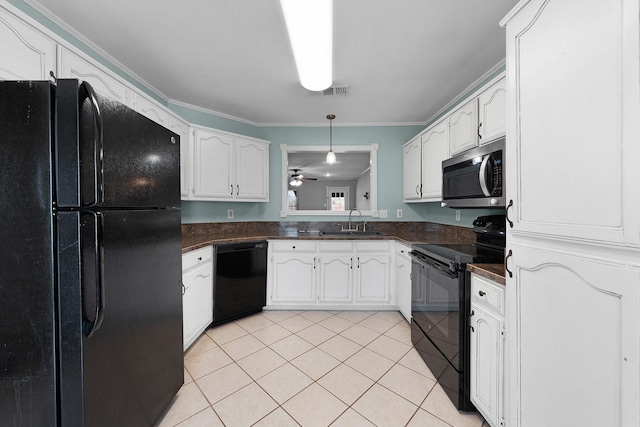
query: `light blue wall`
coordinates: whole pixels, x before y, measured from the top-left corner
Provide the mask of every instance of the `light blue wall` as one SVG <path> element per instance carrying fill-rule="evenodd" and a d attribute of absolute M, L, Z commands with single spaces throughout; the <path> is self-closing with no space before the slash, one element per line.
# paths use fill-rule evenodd
<path fill-rule="evenodd" d="M 227 209 L 234 209 L 234 221 L 308 221 L 341 220 L 334 217 L 330 218 L 323 216 L 290 216 L 286 218 L 280 218 L 282 203 L 282 183 L 281 179 L 282 163 L 281 144 L 292 145 L 328 145 L 328 126 L 310 127 L 264 127 L 255 127 L 253 136 L 271 141 L 270 150 L 270 199 L 269 203 L 209 202 L 182 202 L 183 222 L 189 223 L 207 221 L 227 221 Z M 390 212 L 388 220 L 396 220 L 395 215 L 398 208 L 403 209 L 403 217 L 399 220 L 412 221 L 424 220 L 425 205 L 408 205 L 402 202 L 403 187 L 402 175 L 402 145 L 421 130 L 423 126 L 334 126 L 333 135 L 334 145 L 369 145 L 375 143 L 379 144 L 378 157 L 378 209 L 386 209 Z"/>
<path fill-rule="evenodd" d="M 324 145 L 328 142 L 327 127 L 262 127 L 223 117 L 179 105 L 169 104 L 138 81 L 58 26 L 27 4 L 20 0 L 8 0 L 8 3 L 20 10 L 80 50 L 112 71 L 142 92 L 169 108 L 191 123 L 249 136 L 270 140 L 270 203 L 239 203 L 186 201 L 182 203 L 183 223 L 227 221 L 227 209 L 234 209 L 234 221 L 280 221 L 281 197 L 281 157 L 280 144 L 295 145 Z M 467 226 L 479 215 L 498 213 L 504 210 L 461 210 L 461 221 L 455 221 L 455 210 L 440 207 L 439 203 L 403 203 L 402 145 L 427 126 L 370 126 L 348 127 L 334 126 L 334 145 L 379 144 L 378 159 L 378 209 L 387 209 L 389 214 L 387 221 L 424 221 Z M 286 220 L 321 221 L 328 217 L 287 217 Z M 503 71 L 503 67 L 475 88 L 471 89 L 470 93 Z M 440 114 L 429 125 L 460 104 L 456 104 Z M 396 209 L 403 209 L 403 218 L 396 219 Z"/>

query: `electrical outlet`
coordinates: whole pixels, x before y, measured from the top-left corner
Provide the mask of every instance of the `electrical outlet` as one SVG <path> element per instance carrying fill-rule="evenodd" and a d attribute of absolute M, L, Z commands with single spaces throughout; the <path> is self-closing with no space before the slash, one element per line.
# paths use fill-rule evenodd
<path fill-rule="evenodd" d="M 456 221 L 460 221 L 460 210 L 456 210 L 455 213 L 455 219 Z"/>
<path fill-rule="evenodd" d="M 379 213 L 379 217 L 382 218 L 388 218 L 388 211 L 386 210 L 380 210 Z"/>
<path fill-rule="evenodd" d="M 234 210 L 232 209 L 228 209 L 227 214 L 227 218 L 229 219 L 233 219 L 234 217 Z"/>
<path fill-rule="evenodd" d="M 402 209 L 397 209 L 397 215 L 396 213 L 397 218 L 402 218 L 403 214 Z"/>

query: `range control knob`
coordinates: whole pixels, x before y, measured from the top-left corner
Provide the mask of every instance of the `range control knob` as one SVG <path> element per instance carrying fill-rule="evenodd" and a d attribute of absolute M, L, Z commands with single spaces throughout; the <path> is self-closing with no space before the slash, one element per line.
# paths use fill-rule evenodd
<path fill-rule="evenodd" d="M 498 200 L 495 198 L 491 198 L 490 200 L 490 204 L 492 205 L 496 205 L 498 204 Z"/>

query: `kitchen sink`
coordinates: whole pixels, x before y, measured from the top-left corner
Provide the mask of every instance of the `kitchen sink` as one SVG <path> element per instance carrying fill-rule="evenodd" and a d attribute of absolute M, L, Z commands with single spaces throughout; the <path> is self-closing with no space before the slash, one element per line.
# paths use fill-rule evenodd
<path fill-rule="evenodd" d="M 387 235 L 386 233 L 379 231 L 371 231 L 349 230 L 345 230 L 341 231 L 321 231 L 319 235 L 330 236 L 374 236 L 378 235 L 383 236 Z"/>

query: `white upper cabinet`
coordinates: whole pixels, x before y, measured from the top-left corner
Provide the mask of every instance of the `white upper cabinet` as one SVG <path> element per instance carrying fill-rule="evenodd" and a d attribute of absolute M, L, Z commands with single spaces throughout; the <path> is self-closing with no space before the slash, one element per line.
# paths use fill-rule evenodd
<path fill-rule="evenodd" d="M 419 201 L 421 198 L 421 187 L 422 183 L 421 170 L 421 137 L 418 135 L 403 146 L 403 173 L 404 201 Z"/>
<path fill-rule="evenodd" d="M 508 109 L 510 116 L 506 149 L 509 197 L 513 202 L 513 207 L 508 209 L 509 218 L 515 222 L 514 233 L 540 234 L 584 241 L 640 246 L 640 201 L 639 197 L 640 169 L 637 164 L 640 154 L 640 124 L 639 69 L 637 2 L 624 0 L 598 1 L 536 1 L 527 2 L 516 15 L 508 17 L 507 33 Z"/>
<path fill-rule="evenodd" d="M 75 78 L 90 83 L 95 91 L 105 96 L 112 98 L 125 105 L 134 108 L 134 92 L 129 89 L 126 85 L 103 69 L 61 46 L 58 55 L 58 78 Z"/>
<path fill-rule="evenodd" d="M 480 94 L 478 98 L 478 134 L 480 146 L 486 144 L 506 134 L 506 79 L 502 78 Z"/>
<path fill-rule="evenodd" d="M 478 131 L 477 108 L 477 99 L 474 98 L 459 108 L 449 116 L 449 132 L 450 154 L 453 156 L 467 150 L 478 146 Z"/>
<path fill-rule="evenodd" d="M 193 185 L 192 200 L 207 200 L 268 201 L 269 172 L 269 142 L 206 128 L 196 127 L 193 132 Z"/>
<path fill-rule="evenodd" d="M 268 201 L 269 181 L 269 145 L 267 142 L 250 138 L 237 136 L 235 139 L 235 199 L 239 200 L 256 201 Z"/>
<path fill-rule="evenodd" d="M 170 115 L 164 107 L 149 99 L 143 95 L 137 93 L 135 100 L 135 109 L 136 111 L 157 123 L 168 128 L 167 126 Z"/>
<path fill-rule="evenodd" d="M 442 201 L 442 161 L 446 160 L 449 156 L 449 125 L 448 120 L 444 120 L 436 125 L 421 135 L 422 147 L 422 201 Z"/>
<path fill-rule="evenodd" d="M 197 128 L 194 132 L 193 191 L 193 200 L 232 199 L 234 194 L 232 171 L 233 151 L 233 139 L 230 135 Z"/>
<path fill-rule="evenodd" d="M 167 118 L 167 122 L 165 126 L 172 131 L 180 136 L 180 159 L 181 197 L 184 200 L 188 199 L 192 186 L 192 179 L 191 166 L 190 162 L 192 150 L 192 143 L 189 130 L 190 130 L 189 124 L 185 122 L 176 116 L 169 114 Z"/>
<path fill-rule="evenodd" d="M 55 70 L 56 56 L 56 46 L 55 42 L 4 10 L 0 7 L 0 59 L 0 80 L 49 80 L 49 72 Z"/>

